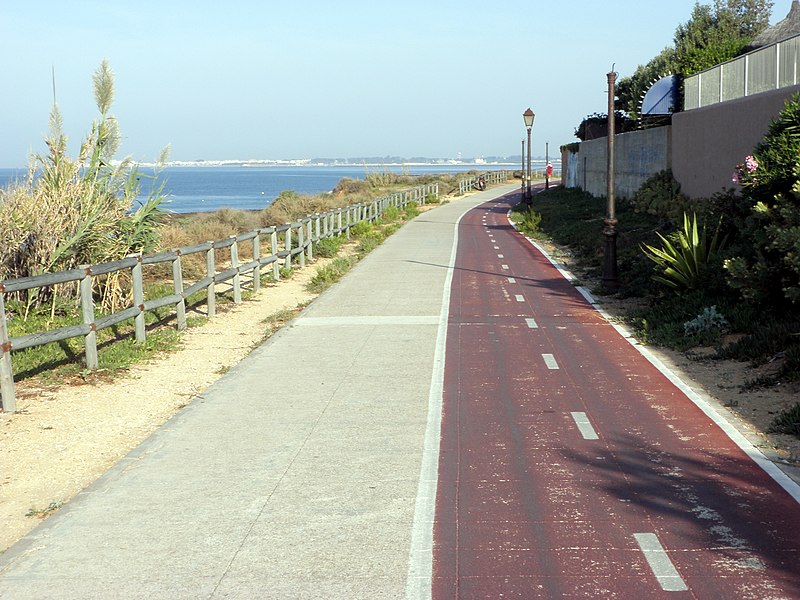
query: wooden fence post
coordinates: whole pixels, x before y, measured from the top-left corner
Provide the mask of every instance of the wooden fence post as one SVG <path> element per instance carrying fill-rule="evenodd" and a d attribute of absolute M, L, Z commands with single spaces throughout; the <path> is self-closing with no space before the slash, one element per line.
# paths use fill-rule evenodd
<path fill-rule="evenodd" d="M 305 227 L 303 222 L 301 221 L 298 227 L 298 247 L 300 251 L 299 254 L 299 265 L 300 269 L 305 268 L 306 256 L 306 250 L 305 246 L 306 242 L 305 237 Z"/>
<path fill-rule="evenodd" d="M 16 412 L 16 407 L 15 390 L 11 358 L 11 345 L 7 325 L 4 301 L 4 293 L 2 285 L 0 285 L 0 402 L 3 412 Z"/>
<path fill-rule="evenodd" d="M 206 254 L 206 260 L 207 276 L 210 280 L 207 289 L 207 315 L 209 319 L 215 317 L 216 298 L 215 293 L 215 287 L 216 283 L 215 278 L 216 274 L 215 255 L 215 246 L 213 240 L 210 244 L 210 247 Z"/>
<path fill-rule="evenodd" d="M 84 337 L 85 345 L 86 366 L 91 371 L 97 370 L 98 364 L 97 339 L 95 317 L 95 309 L 92 294 L 92 274 L 91 267 L 87 265 L 83 265 L 79 267 L 84 271 L 84 276 L 80 283 L 80 298 L 82 317 L 83 323 L 91 328 Z"/>
<path fill-rule="evenodd" d="M 292 228 L 290 224 L 286 231 L 285 236 L 285 249 L 288 253 L 285 259 L 285 268 L 290 269 L 292 268 L 292 256 L 291 252 L 292 246 Z"/>
<path fill-rule="evenodd" d="M 261 265 L 260 264 L 260 231 L 257 231 L 255 236 L 253 239 L 253 261 L 255 262 L 255 266 L 253 270 L 253 292 L 256 293 L 260 290 Z"/>
<path fill-rule="evenodd" d="M 316 233 L 316 241 L 319 242 L 322 238 L 321 226 L 322 216 L 321 214 L 317 214 L 316 217 L 315 225 Z"/>
<path fill-rule="evenodd" d="M 349 206 L 347 210 L 346 223 L 346 236 L 349 241 L 350 238 L 350 229 L 351 223 L 350 210 Z M 342 212 L 340 208 L 337 212 L 338 224 L 338 229 L 341 234 L 342 228 Z"/>
<path fill-rule="evenodd" d="M 306 225 L 307 231 L 307 238 L 308 242 L 307 251 L 307 261 L 313 261 L 313 243 L 314 239 L 313 232 L 313 218 L 309 218 L 309 219 Z"/>
<path fill-rule="evenodd" d="M 187 328 L 185 305 L 184 288 L 182 270 L 182 263 L 180 250 L 176 250 L 177 255 L 172 264 L 173 270 L 173 285 L 175 294 L 179 295 L 181 299 L 176 302 L 176 322 L 178 330 L 183 330 Z"/>
<path fill-rule="evenodd" d="M 280 278 L 280 270 L 279 261 L 277 260 L 278 248 L 278 243 L 277 232 L 274 226 L 270 234 L 271 253 L 276 259 L 273 263 L 273 279 L 278 282 Z"/>
<path fill-rule="evenodd" d="M 234 303 L 238 304 L 242 302 L 241 287 L 241 278 L 239 270 L 238 243 L 235 236 L 229 236 L 234 239 L 230 247 L 231 261 L 231 268 L 236 270 L 236 271 L 233 277 L 233 289 Z"/>
<path fill-rule="evenodd" d="M 137 345 L 145 342 L 145 323 L 144 300 L 143 278 L 142 267 L 142 253 L 135 254 L 138 263 L 132 268 L 133 306 L 138 308 L 139 312 L 134 319 L 135 325 L 135 337 Z"/>

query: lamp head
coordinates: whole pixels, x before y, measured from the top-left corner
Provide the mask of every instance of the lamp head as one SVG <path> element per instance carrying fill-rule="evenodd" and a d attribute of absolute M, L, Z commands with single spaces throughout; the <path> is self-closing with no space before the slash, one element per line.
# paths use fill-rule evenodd
<path fill-rule="evenodd" d="M 524 123 L 525 121 L 525 125 L 529 130 L 533 126 L 535 115 L 533 111 L 529 108 L 523 113 Z"/>

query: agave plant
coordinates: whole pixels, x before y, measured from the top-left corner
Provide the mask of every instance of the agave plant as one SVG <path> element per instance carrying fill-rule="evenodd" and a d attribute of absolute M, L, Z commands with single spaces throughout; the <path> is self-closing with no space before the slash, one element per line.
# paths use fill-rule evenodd
<path fill-rule="evenodd" d="M 677 243 L 672 242 L 660 233 L 656 233 L 661 241 L 663 247 L 659 248 L 646 244 L 642 244 L 642 252 L 660 268 L 661 272 L 653 277 L 654 280 L 676 289 L 695 289 L 698 285 L 705 270 L 710 260 L 714 255 L 724 244 L 724 240 L 719 240 L 719 226 L 709 243 L 705 224 L 700 230 L 695 213 L 691 221 L 685 212 L 683 229 L 677 232 Z"/>

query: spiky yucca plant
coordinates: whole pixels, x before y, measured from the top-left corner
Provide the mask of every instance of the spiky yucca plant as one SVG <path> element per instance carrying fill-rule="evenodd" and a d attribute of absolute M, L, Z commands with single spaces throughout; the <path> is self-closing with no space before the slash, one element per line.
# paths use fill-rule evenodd
<path fill-rule="evenodd" d="M 691 221 L 685 212 L 683 229 L 677 232 L 677 243 L 673 244 L 669 239 L 657 232 L 663 246 L 659 248 L 646 244 L 642 244 L 642 252 L 661 269 L 660 273 L 653 276 L 654 280 L 675 289 L 696 289 L 712 257 L 725 243 L 719 241 L 719 227 L 709 243 L 705 225 L 700 229 L 698 225 L 696 213 Z"/>

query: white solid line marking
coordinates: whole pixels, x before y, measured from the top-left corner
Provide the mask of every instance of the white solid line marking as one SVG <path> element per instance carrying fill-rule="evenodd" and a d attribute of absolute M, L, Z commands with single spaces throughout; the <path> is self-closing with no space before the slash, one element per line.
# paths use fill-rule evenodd
<path fill-rule="evenodd" d="M 516 282 L 516 279 L 514 278 L 508 278 L 508 283 L 513 284 L 517 283 Z"/>
<path fill-rule="evenodd" d="M 538 325 L 534 318 L 527 318 L 526 320 L 527 326 L 531 329 L 538 329 Z"/>
<path fill-rule="evenodd" d="M 431 598 L 433 570 L 433 528 L 438 482 L 439 451 L 441 435 L 446 339 L 452 283 L 453 279 L 459 238 L 458 233 L 459 224 L 466 213 L 465 211 L 456 221 L 453 230 L 453 239 L 447 273 L 444 282 L 428 401 L 427 419 L 411 535 L 411 539 L 406 587 L 406 598 L 422 599 Z"/>
<path fill-rule="evenodd" d="M 678 572 L 655 534 L 649 533 L 639 533 L 634 536 L 658 582 L 664 591 L 686 591 L 688 588 Z"/>
<path fill-rule="evenodd" d="M 541 354 L 548 369 L 553 370 L 558 370 L 559 368 L 558 364 L 553 354 Z"/>
<path fill-rule="evenodd" d="M 524 296 L 522 295 L 515 295 L 516 301 L 519 302 L 524 302 L 525 300 Z"/>
<path fill-rule="evenodd" d="M 571 415 L 584 439 L 589 440 L 598 440 L 599 438 L 596 432 L 588 418 L 585 412 L 571 412 Z"/>

